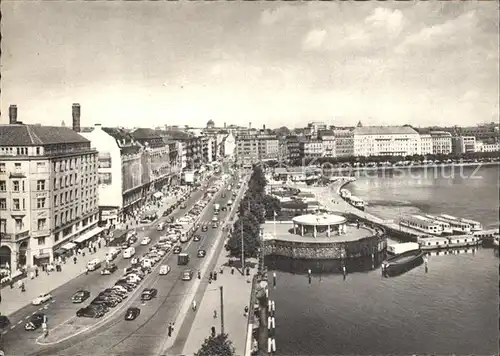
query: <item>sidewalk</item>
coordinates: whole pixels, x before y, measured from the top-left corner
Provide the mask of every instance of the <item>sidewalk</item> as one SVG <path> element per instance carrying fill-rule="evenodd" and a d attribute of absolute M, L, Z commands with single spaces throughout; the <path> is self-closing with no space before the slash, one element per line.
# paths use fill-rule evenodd
<path fill-rule="evenodd" d="M 85 253 L 85 257 L 81 256 L 77 256 L 77 263 L 74 265 L 72 257 L 67 259 L 65 263 L 61 264 L 62 272 L 53 271 L 48 274 L 39 269 L 39 276 L 32 279 L 29 278 L 23 279 L 26 290 L 23 294 L 17 285 L 12 289 L 8 286 L 3 288 L 1 292 L 2 294 L 1 313 L 8 316 L 23 308 L 25 306 L 31 303 L 34 298 L 41 294 L 50 292 L 84 273 L 87 263 L 94 258 L 104 259 L 109 247 L 103 246 L 94 254 Z"/>
<path fill-rule="evenodd" d="M 223 248 L 216 262 L 217 280 L 210 283 L 201 300 L 197 301 L 198 305 L 195 318 L 184 346 L 182 354 L 187 355 L 193 355 L 199 350 L 204 341 L 210 334 L 211 327 L 214 326 L 217 334 L 221 332 L 220 309 L 220 292 L 219 287 L 223 285 L 224 309 L 224 330 L 233 344 L 235 349 L 235 354 L 241 356 L 245 355 L 248 319 L 244 314 L 244 307 L 249 306 L 252 283 L 251 282 L 254 273 L 256 269 L 252 267 L 250 276 L 243 276 L 236 268 L 233 276 L 230 269 L 227 265 L 228 260 L 227 251 Z M 223 274 L 219 273 L 221 266 L 225 266 Z M 217 318 L 214 318 L 214 310 L 217 310 Z"/>
<path fill-rule="evenodd" d="M 98 258 L 103 261 L 110 248 L 104 245 L 94 254 L 86 253 L 85 257 L 79 255 L 76 264 L 73 263 L 72 257 L 67 259 L 65 263 L 61 265 L 63 271 L 59 272 L 52 271 L 48 274 L 39 269 L 39 276 L 33 279 L 27 278 L 23 279 L 25 285 L 26 291 L 23 293 L 16 283 L 13 289 L 8 286 L 1 289 L 2 299 L 0 310 L 2 315 L 11 315 L 25 306 L 31 303 L 33 299 L 42 293 L 46 293 L 58 288 L 68 282 L 74 279 L 83 273 L 85 273 L 85 269 L 89 261 L 94 258 Z M 178 199 L 174 196 L 170 196 L 162 199 L 162 205 L 158 210 L 159 218 L 170 205 Z M 151 224 L 140 224 L 136 225 L 129 222 L 129 228 L 131 229 L 136 227 L 140 228 Z"/>

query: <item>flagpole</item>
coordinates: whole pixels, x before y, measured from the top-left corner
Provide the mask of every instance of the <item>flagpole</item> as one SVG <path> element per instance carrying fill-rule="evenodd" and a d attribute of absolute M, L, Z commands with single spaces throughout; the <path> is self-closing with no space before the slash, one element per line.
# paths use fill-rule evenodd
<path fill-rule="evenodd" d="M 274 238 L 276 238 L 276 211 L 273 211 L 273 226 Z"/>

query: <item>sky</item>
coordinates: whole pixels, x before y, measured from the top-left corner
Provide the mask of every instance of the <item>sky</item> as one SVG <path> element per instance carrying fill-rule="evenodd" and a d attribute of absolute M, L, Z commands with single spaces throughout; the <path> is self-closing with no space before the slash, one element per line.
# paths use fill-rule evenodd
<path fill-rule="evenodd" d="M 455 1 L 405 2 L 145 2 L 101 1 L 92 2 L 2 0 L 1 123 L 8 123 L 8 105 L 17 104 L 19 121 L 49 125 L 71 124 L 71 106 L 75 101 L 82 105 L 82 127 L 99 123 L 107 126 L 150 127 L 166 125 L 204 126 L 211 118 L 219 127 L 225 123 L 256 127 L 302 127 L 311 121 L 322 121 L 331 125 L 354 125 L 360 120 L 365 125 L 472 125 L 499 120 L 499 19 L 498 2 Z"/>

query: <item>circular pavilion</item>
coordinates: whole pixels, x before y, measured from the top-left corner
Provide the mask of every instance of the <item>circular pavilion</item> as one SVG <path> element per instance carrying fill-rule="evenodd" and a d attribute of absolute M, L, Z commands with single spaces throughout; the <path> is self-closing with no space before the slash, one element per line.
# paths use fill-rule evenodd
<path fill-rule="evenodd" d="M 311 236 L 315 238 L 321 236 L 326 236 L 330 238 L 331 234 L 338 235 L 346 234 L 347 230 L 347 219 L 343 216 L 331 214 L 307 214 L 292 218 L 294 235 L 295 234 L 302 236 Z"/>

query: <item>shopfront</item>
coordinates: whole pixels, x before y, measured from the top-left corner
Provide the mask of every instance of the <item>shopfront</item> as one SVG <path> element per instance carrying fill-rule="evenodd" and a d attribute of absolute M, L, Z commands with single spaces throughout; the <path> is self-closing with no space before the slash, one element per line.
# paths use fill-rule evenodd
<path fill-rule="evenodd" d="M 94 227 L 94 228 L 90 230 L 85 232 L 81 235 L 74 239 L 72 242 L 79 248 L 87 247 L 91 242 L 95 242 L 100 237 L 102 232 L 104 229 L 101 227 Z"/>

